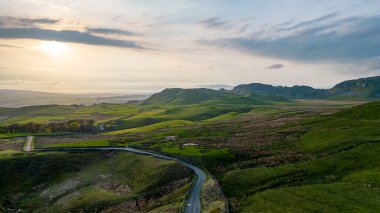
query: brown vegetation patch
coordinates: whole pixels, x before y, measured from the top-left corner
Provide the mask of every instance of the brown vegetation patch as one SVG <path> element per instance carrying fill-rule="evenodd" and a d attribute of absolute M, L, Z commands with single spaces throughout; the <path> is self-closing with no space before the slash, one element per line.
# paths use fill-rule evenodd
<path fill-rule="evenodd" d="M 14 138 L 4 139 L 0 139 L 0 151 L 3 150 L 22 150 L 24 145 L 25 139 L 25 137 L 22 137 L 18 138 Z"/>
<path fill-rule="evenodd" d="M 124 202 L 112 207 L 106 209 L 100 212 L 105 213 L 134 213 L 139 211 L 138 207 L 137 202 L 136 200 L 131 200 Z"/>
<path fill-rule="evenodd" d="M 96 187 L 107 190 L 112 191 L 119 194 L 124 195 L 126 195 L 130 193 L 132 189 L 128 185 L 124 185 L 112 182 L 102 182 L 97 184 L 96 183 Z"/>

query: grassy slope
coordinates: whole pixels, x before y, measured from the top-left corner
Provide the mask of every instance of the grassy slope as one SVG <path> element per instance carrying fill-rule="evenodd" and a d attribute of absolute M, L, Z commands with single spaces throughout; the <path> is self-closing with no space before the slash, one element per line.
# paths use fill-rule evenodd
<path fill-rule="evenodd" d="M 135 128 L 149 125 L 165 121 L 178 120 L 195 121 L 199 121 L 215 117 L 226 113 L 233 112 L 242 113 L 247 112 L 252 108 L 246 105 L 232 104 L 219 104 L 209 103 L 207 104 L 194 105 L 180 106 L 169 106 L 158 108 L 147 107 L 143 112 L 139 114 L 129 118 L 119 120 L 108 126 L 115 129 L 122 129 Z"/>
<path fill-rule="evenodd" d="M 380 159 L 380 149 L 379 114 L 380 102 L 375 102 L 343 111 L 335 114 L 305 121 L 312 128 L 301 137 L 299 144 L 300 151 L 315 155 L 314 160 L 291 165 L 285 164 L 274 167 L 261 167 L 230 171 L 221 175 L 221 182 L 227 195 L 241 212 L 301 212 L 334 212 L 338 211 L 349 212 L 375 212 L 380 211 L 380 167 L 378 163 Z"/>
<path fill-rule="evenodd" d="M 16 152 L 2 152 L 0 156 L 0 203 L 4 206 L 21 208 L 26 210 L 47 211 L 77 211 L 81 210 L 92 211 L 116 205 L 129 200 L 138 199 L 152 199 L 149 204 L 143 207 L 152 210 L 156 208 L 163 208 L 167 205 L 177 209 L 181 206 L 186 190 L 186 185 L 173 185 L 174 182 L 190 176 L 192 172 L 176 163 L 145 156 L 139 156 L 132 154 L 110 152 L 60 153 L 48 152 L 28 155 Z M 132 189 L 129 193 L 123 194 L 111 189 L 99 187 L 103 183 L 112 183 L 122 186 L 128 185 Z M 171 194 L 177 199 L 169 199 Z M 167 187 L 172 184 L 172 188 Z M 168 193 L 168 188 L 172 193 Z M 48 205 L 50 207 L 42 207 Z"/>
<path fill-rule="evenodd" d="M 144 126 L 140 127 L 122 130 L 113 131 L 106 134 L 115 135 L 129 133 L 145 132 L 152 131 L 160 129 L 175 127 L 188 125 L 193 123 L 191 121 L 179 120 L 173 120 L 169 121 L 166 121 L 149 125 Z"/>
<path fill-rule="evenodd" d="M 7 118 L 0 120 L 0 125 L 15 123 L 26 123 L 30 122 L 39 123 L 45 123 L 57 121 L 61 121 L 73 119 L 92 119 L 99 122 L 113 120 L 111 119 L 120 118 L 133 114 L 137 113 L 140 109 L 138 107 L 133 105 L 117 104 L 97 104 L 99 105 L 85 106 L 74 106 L 54 105 L 50 105 L 32 106 L 10 109 L 4 111 L 0 111 L 0 116 L 6 116 Z"/>

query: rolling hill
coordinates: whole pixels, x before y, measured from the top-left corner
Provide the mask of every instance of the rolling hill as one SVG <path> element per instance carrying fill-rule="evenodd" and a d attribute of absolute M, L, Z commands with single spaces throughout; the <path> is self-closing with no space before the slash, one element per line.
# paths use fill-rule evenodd
<path fill-rule="evenodd" d="M 170 88 L 171 89 L 166 89 L 161 92 L 154 94 L 143 102 L 144 105 L 153 104 L 194 104 L 213 99 L 223 98 L 229 95 L 217 90 L 207 89 L 206 88 L 192 89 Z"/>
<path fill-rule="evenodd" d="M 273 102 L 286 102 L 289 101 L 285 98 L 273 95 L 266 95 L 250 94 L 249 96 L 245 97 L 239 94 L 233 93 L 227 90 L 222 89 L 218 90 L 207 89 L 205 88 L 190 89 L 170 88 L 162 91 L 153 95 L 144 101 L 142 105 L 166 105 L 170 104 L 183 105 L 204 103 L 235 104 L 244 104 L 248 105 L 263 104 L 270 104 Z"/>

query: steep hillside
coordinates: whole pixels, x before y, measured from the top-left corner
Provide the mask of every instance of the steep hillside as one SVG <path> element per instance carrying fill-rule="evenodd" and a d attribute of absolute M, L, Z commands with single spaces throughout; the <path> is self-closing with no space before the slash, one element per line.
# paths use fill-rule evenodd
<path fill-rule="evenodd" d="M 254 93 L 261 95 L 279 96 L 291 99 L 321 99 L 325 98 L 327 90 L 315 89 L 311 87 L 305 86 L 295 86 L 291 87 L 275 86 L 265 84 L 257 83 L 253 83 L 251 84 L 245 84 L 236 86 L 232 91 L 237 94 L 248 96 Z"/>
<path fill-rule="evenodd" d="M 56 152 L 34 153 L 29 155 L 14 151 L 0 151 L 0 170 L 2 174 L 0 178 L 0 212 L 15 212 L 9 209 L 20 209 L 19 212 L 101 212 L 119 212 L 127 208 L 130 212 L 178 212 L 181 207 L 191 179 L 191 171 L 177 163 L 144 156 L 120 152 L 107 151 L 101 152 Z"/>
<path fill-rule="evenodd" d="M 358 98 L 380 98 L 380 76 L 376 76 L 378 77 L 363 78 L 352 80 L 345 81 L 338 84 L 331 89 L 329 91 L 329 95 L 336 98 L 345 98 L 349 97 Z"/>
<path fill-rule="evenodd" d="M 289 87 L 279 86 L 275 86 L 264 84 L 256 83 L 239 85 L 233 88 L 231 92 L 241 95 L 247 96 L 253 93 L 261 95 L 270 95 L 279 96 L 291 99 L 373 99 L 380 98 L 380 76 L 375 77 L 363 78 L 358 79 L 345 81 L 338 84 L 330 89 L 315 89 L 311 87 L 307 86 L 297 86 Z"/>

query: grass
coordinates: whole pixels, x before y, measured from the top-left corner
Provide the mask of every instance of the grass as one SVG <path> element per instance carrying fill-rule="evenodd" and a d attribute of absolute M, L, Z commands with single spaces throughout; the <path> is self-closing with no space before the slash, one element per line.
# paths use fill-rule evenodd
<path fill-rule="evenodd" d="M 151 210 L 168 205 L 178 206 L 178 200 L 174 203 L 165 197 L 170 196 L 172 192 L 179 196 L 184 196 L 188 181 L 181 185 L 175 182 L 191 177 L 191 172 L 186 168 L 175 162 L 162 160 L 146 156 L 142 156 L 121 152 L 106 151 L 102 152 L 65 152 L 23 153 L 6 151 L 0 153 L 0 169 L 1 173 L 0 180 L 0 202 L 3 206 L 12 208 L 17 207 L 27 211 L 38 211 L 43 212 L 56 211 L 60 212 L 77 211 L 94 211 L 98 209 L 105 209 L 119 204 L 123 202 L 140 199 L 150 200 L 149 204 L 141 207 Z M 127 186 L 131 188 L 123 194 L 111 188 L 105 188 L 100 185 L 105 183 L 114 184 L 120 188 L 120 186 Z"/>
<path fill-rule="evenodd" d="M 287 112 L 286 111 L 279 109 L 275 107 L 254 107 L 250 112 L 249 110 L 249 114 L 256 114 L 261 115 L 274 114 L 283 112 Z"/>
<path fill-rule="evenodd" d="M 53 122 L 66 121 L 72 119 L 91 119 L 97 121 L 108 121 L 116 118 L 119 119 L 124 117 L 130 115 L 138 113 L 140 109 L 136 105 L 114 104 L 97 104 L 99 105 L 83 106 L 75 106 L 55 105 L 51 105 L 31 106 L 4 110 L 0 111 L 0 116 L 6 116 L 5 119 L 0 120 L 0 125 L 5 125 L 15 123 L 23 124 L 31 122 L 38 123 L 46 123 Z"/>
<path fill-rule="evenodd" d="M 13 138 L 21 137 L 25 137 L 30 135 L 33 136 L 52 136 L 65 135 L 69 135 L 73 133 L 69 132 L 63 132 L 45 133 L 31 133 L 26 132 L 22 133 L 7 133 L 1 134 L 0 132 L 0 139 Z"/>
<path fill-rule="evenodd" d="M 22 137 L 27 136 L 30 134 L 28 133 L 7 133 L 1 134 L 0 132 L 0 138 L 7 138 L 18 137 Z"/>
<path fill-rule="evenodd" d="M 380 106 L 376 102 L 348 109 L 329 115 L 306 119 L 303 123 L 308 126 L 308 130 L 299 140 L 296 147 L 302 152 L 315 156 L 308 161 L 291 164 L 282 164 L 272 167 L 257 167 L 233 170 L 219 174 L 220 180 L 226 194 L 230 199 L 235 210 L 242 212 L 374 212 L 380 211 L 380 167 L 378 163 L 380 159 L 379 120 L 375 119 Z M 374 112 L 376 115 L 371 116 Z"/>
<path fill-rule="evenodd" d="M 192 124 L 192 122 L 191 121 L 179 120 L 170 120 L 172 121 L 167 121 L 149 125 L 141 127 L 134 128 L 122 130 L 120 130 L 109 132 L 106 134 L 114 135 L 130 133 L 135 133 L 152 131 L 161 129 L 168 128 L 183 126 Z"/>
<path fill-rule="evenodd" d="M 225 114 L 224 114 L 208 119 L 204 120 L 204 122 L 216 122 L 220 121 L 229 120 L 234 118 L 240 114 L 236 112 L 230 112 Z"/>
<path fill-rule="evenodd" d="M 380 131 L 375 127 L 380 125 L 380 121 L 368 121 L 364 120 L 358 121 L 354 121 L 351 119 L 339 118 L 335 118 L 324 122 L 320 125 L 313 127 L 311 131 L 302 136 L 299 146 L 306 152 L 319 153 L 332 153 L 365 143 L 376 141 L 380 140 Z"/>
<path fill-rule="evenodd" d="M 16 150 L 1 150 L 0 153 L 0 159 L 4 158 L 8 158 L 17 157 L 18 155 L 22 155 L 23 153 L 23 152 Z"/>
<path fill-rule="evenodd" d="M 380 144 L 365 144 L 353 149 L 319 158 L 314 160 L 292 165 L 283 165 L 271 168 L 262 167 L 260 168 L 252 168 L 227 172 L 222 176 L 221 182 L 228 197 L 240 200 L 243 212 L 245 205 L 252 206 L 253 211 L 257 203 L 251 203 L 256 199 L 268 199 L 268 193 L 274 192 L 272 199 L 274 203 L 279 202 L 276 193 L 279 191 L 293 190 L 295 192 L 300 189 L 298 193 L 313 194 L 313 190 L 302 192 L 310 185 L 325 185 L 330 188 L 330 185 L 339 184 L 335 186 L 348 186 L 352 188 L 369 188 L 369 191 L 373 191 L 370 196 L 356 199 L 362 200 L 375 199 L 380 200 L 380 195 L 378 187 L 379 183 L 379 172 L 380 167 L 377 163 L 380 159 L 378 154 L 380 150 Z M 309 203 L 316 203 L 322 208 L 326 207 L 323 198 L 331 196 L 331 193 L 338 193 L 342 191 L 335 187 L 336 191 L 323 191 L 326 193 L 318 195 L 314 194 L 314 198 Z M 346 199 L 337 197 L 335 200 L 335 205 L 345 205 Z M 286 196 L 286 199 L 281 198 L 283 203 L 298 202 L 292 197 Z M 272 207 L 268 204 L 266 211 L 269 211 Z M 307 201 L 303 201 L 303 204 L 307 205 Z M 261 194 L 264 198 L 260 198 Z M 379 204 L 376 208 L 380 208 Z M 262 191 L 267 193 L 261 193 Z M 272 208 L 278 208 L 277 206 Z"/>
<path fill-rule="evenodd" d="M 209 150 L 201 148 L 194 146 L 187 146 L 181 147 L 177 146 L 173 146 L 171 147 L 163 147 L 160 149 L 164 152 L 178 155 L 185 156 L 231 156 L 231 153 L 226 148 L 222 149 L 213 149 Z"/>
<path fill-rule="evenodd" d="M 337 184 L 320 184 L 285 188 L 273 189 L 261 192 L 247 199 L 242 205 L 245 205 L 239 210 L 242 212 L 380 212 L 379 199 L 380 190 L 378 189 L 367 187 L 360 187 L 347 184 L 339 183 Z"/>
<path fill-rule="evenodd" d="M 241 113 L 248 112 L 252 107 L 247 106 L 228 104 L 218 104 L 210 103 L 208 104 L 191 105 L 181 106 L 175 106 L 169 105 L 164 108 L 157 108 L 147 107 L 143 112 L 129 118 L 119 120 L 112 123 L 109 127 L 116 129 L 120 129 L 135 128 L 153 124 L 158 123 L 165 121 L 179 120 L 194 121 L 200 121 L 208 119 L 225 114 L 231 112 Z"/>
<path fill-rule="evenodd" d="M 73 147 L 102 147 L 109 146 L 111 145 L 109 140 L 92 140 L 88 141 L 70 142 L 69 142 L 53 144 L 47 147 L 56 148 L 62 148 L 68 147 L 66 148 Z"/>

